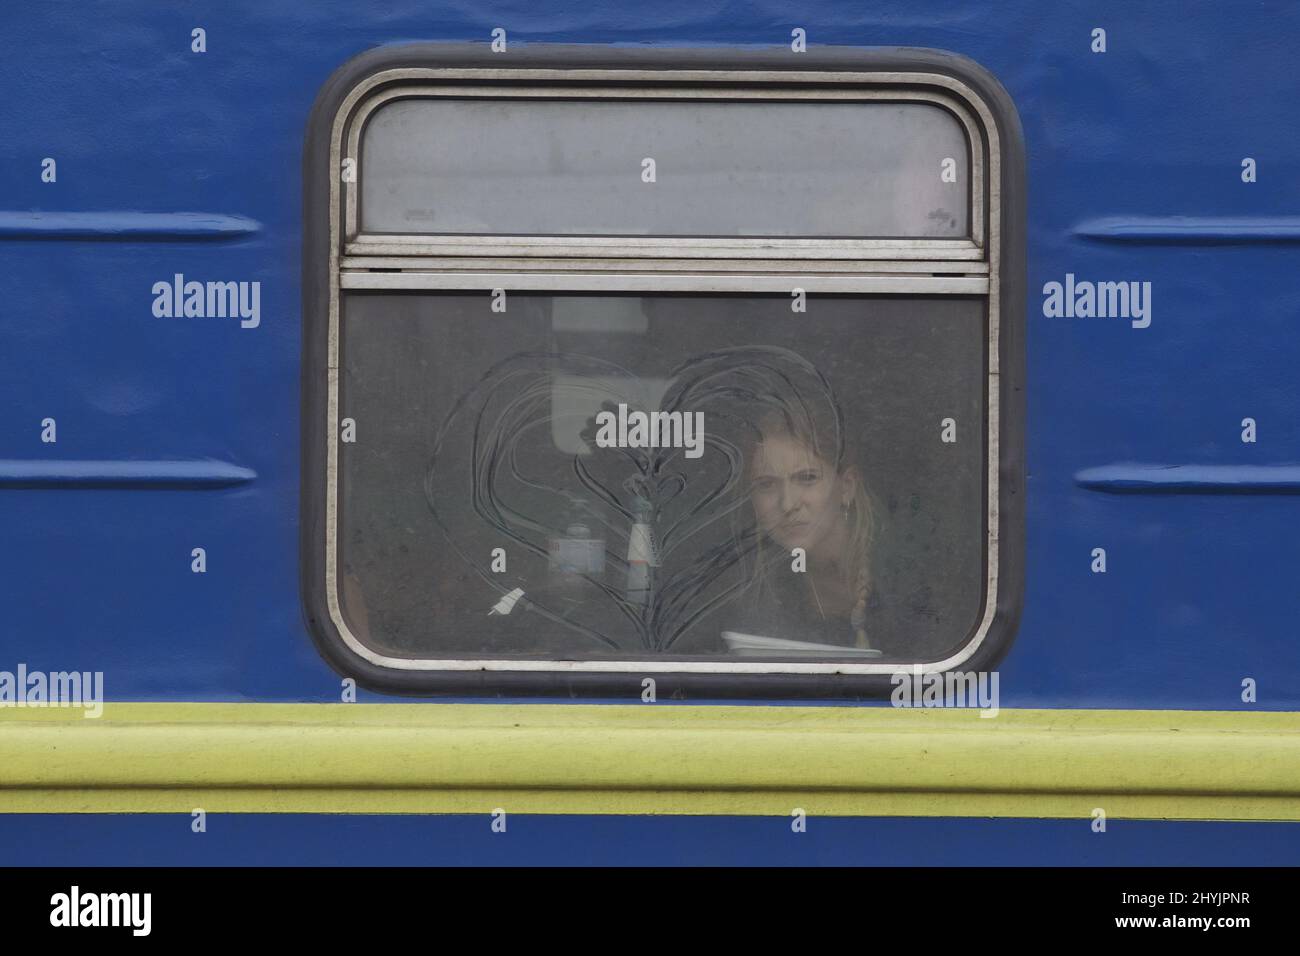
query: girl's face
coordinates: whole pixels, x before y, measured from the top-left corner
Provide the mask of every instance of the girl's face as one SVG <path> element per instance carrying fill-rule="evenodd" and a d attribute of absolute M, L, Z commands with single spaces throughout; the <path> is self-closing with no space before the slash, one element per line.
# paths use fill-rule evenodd
<path fill-rule="evenodd" d="M 789 435 L 770 435 L 757 445 L 752 463 L 750 495 L 760 529 L 785 549 L 799 547 L 810 553 L 831 544 L 844 530 L 842 508 L 852 490 L 848 482 L 835 474 L 834 469 L 801 442 Z"/>

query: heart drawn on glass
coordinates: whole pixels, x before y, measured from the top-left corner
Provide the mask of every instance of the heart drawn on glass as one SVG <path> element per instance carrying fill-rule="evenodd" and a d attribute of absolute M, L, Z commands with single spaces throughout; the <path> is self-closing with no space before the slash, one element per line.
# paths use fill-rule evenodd
<path fill-rule="evenodd" d="M 424 482 L 425 499 L 450 548 L 501 596 L 521 587 L 530 610 L 614 653 L 684 653 L 694 629 L 722 607 L 744 598 L 758 562 L 783 558 L 778 549 L 771 558 L 760 555 L 763 539 L 746 488 L 746 459 L 762 436 L 759 423 L 774 417 L 812 436 L 829 461 L 839 462 L 843 452 L 842 414 L 828 380 L 811 362 L 787 348 L 742 345 L 693 355 L 672 368 L 656 406 L 649 408 L 643 383 L 627 369 L 601 358 L 569 352 L 523 351 L 499 361 L 456 401 L 436 430 Z M 493 573 L 490 554 L 498 547 L 509 557 L 511 574 Z"/>

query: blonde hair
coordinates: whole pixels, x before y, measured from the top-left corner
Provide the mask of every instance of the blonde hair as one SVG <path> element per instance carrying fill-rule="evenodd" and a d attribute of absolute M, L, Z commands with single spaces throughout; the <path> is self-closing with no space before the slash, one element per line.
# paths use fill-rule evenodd
<path fill-rule="evenodd" d="M 872 584 L 870 553 L 876 530 L 876 509 L 859 467 L 852 496 L 843 506 L 848 528 L 838 566 L 841 581 L 855 597 L 850 619 L 858 647 L 869 647 L 865 625 L 867 604 Z M 826 442 L 817 440 L 817 428 L 810 420 L 804 429 L 796 425 L 789 414 L 783 411 L 766 413 L 757 426 L 758 435 L 751 448 L 771 437 L 786 437 L 806 447 L 814 456 L 829 464 L 838 478 L 856 463 L 848 456 L 837 408 L 834 418 L 834 450 L 830 455 L 823 453 Z M 789 557 L 784 549 L 772 546 L 768 536 L 755 523 L 755 544 L 741 559 L 752 555 L 752 570 L 746 574 L 746 590 L 758 597 L 771 592 L 773 568 Z"/>

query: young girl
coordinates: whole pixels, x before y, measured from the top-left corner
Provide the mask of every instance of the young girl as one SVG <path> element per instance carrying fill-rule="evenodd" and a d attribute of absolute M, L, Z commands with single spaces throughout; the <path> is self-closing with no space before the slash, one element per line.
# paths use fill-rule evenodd
<path fill-rule="evenodd" d="M 860 469 L 849 459 L 837 421 L 819 429 L 811 420 L 800 425 L 790 415 L 778 412 L 765 416 L 758 425 L 758 435 L 746 455 L 749 500 L 758 534 L 756 546 L 744 557 L 748 584 L 740 599 L 745 630 L 766 636 L 867 648 L 871 646 L 865 627 L 867 602 L 871 586 L 870 549 L 875 523 L 871 500 Z M 795 548 L 803 549 L 805 564 L 803 571 L 796 570 Z"/>

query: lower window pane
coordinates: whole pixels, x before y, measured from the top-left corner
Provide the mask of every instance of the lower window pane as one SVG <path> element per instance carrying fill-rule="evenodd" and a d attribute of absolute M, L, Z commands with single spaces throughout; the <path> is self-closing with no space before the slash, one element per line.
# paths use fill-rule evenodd
<path fill-rule="evenodd" d="M 347 626 L 366 646 L 393 657 L 609 659 L 940 659 L 967 641 L 981 619 L 986 588 L 986 301 L 974 296 L 818 296 L 796 313 L 788 296 L 509 295 L 498 312 L 488 294 L 348 294 L 343 303 L 339 415 L 356 423 L 339 447 L 338 593 Z"/>

